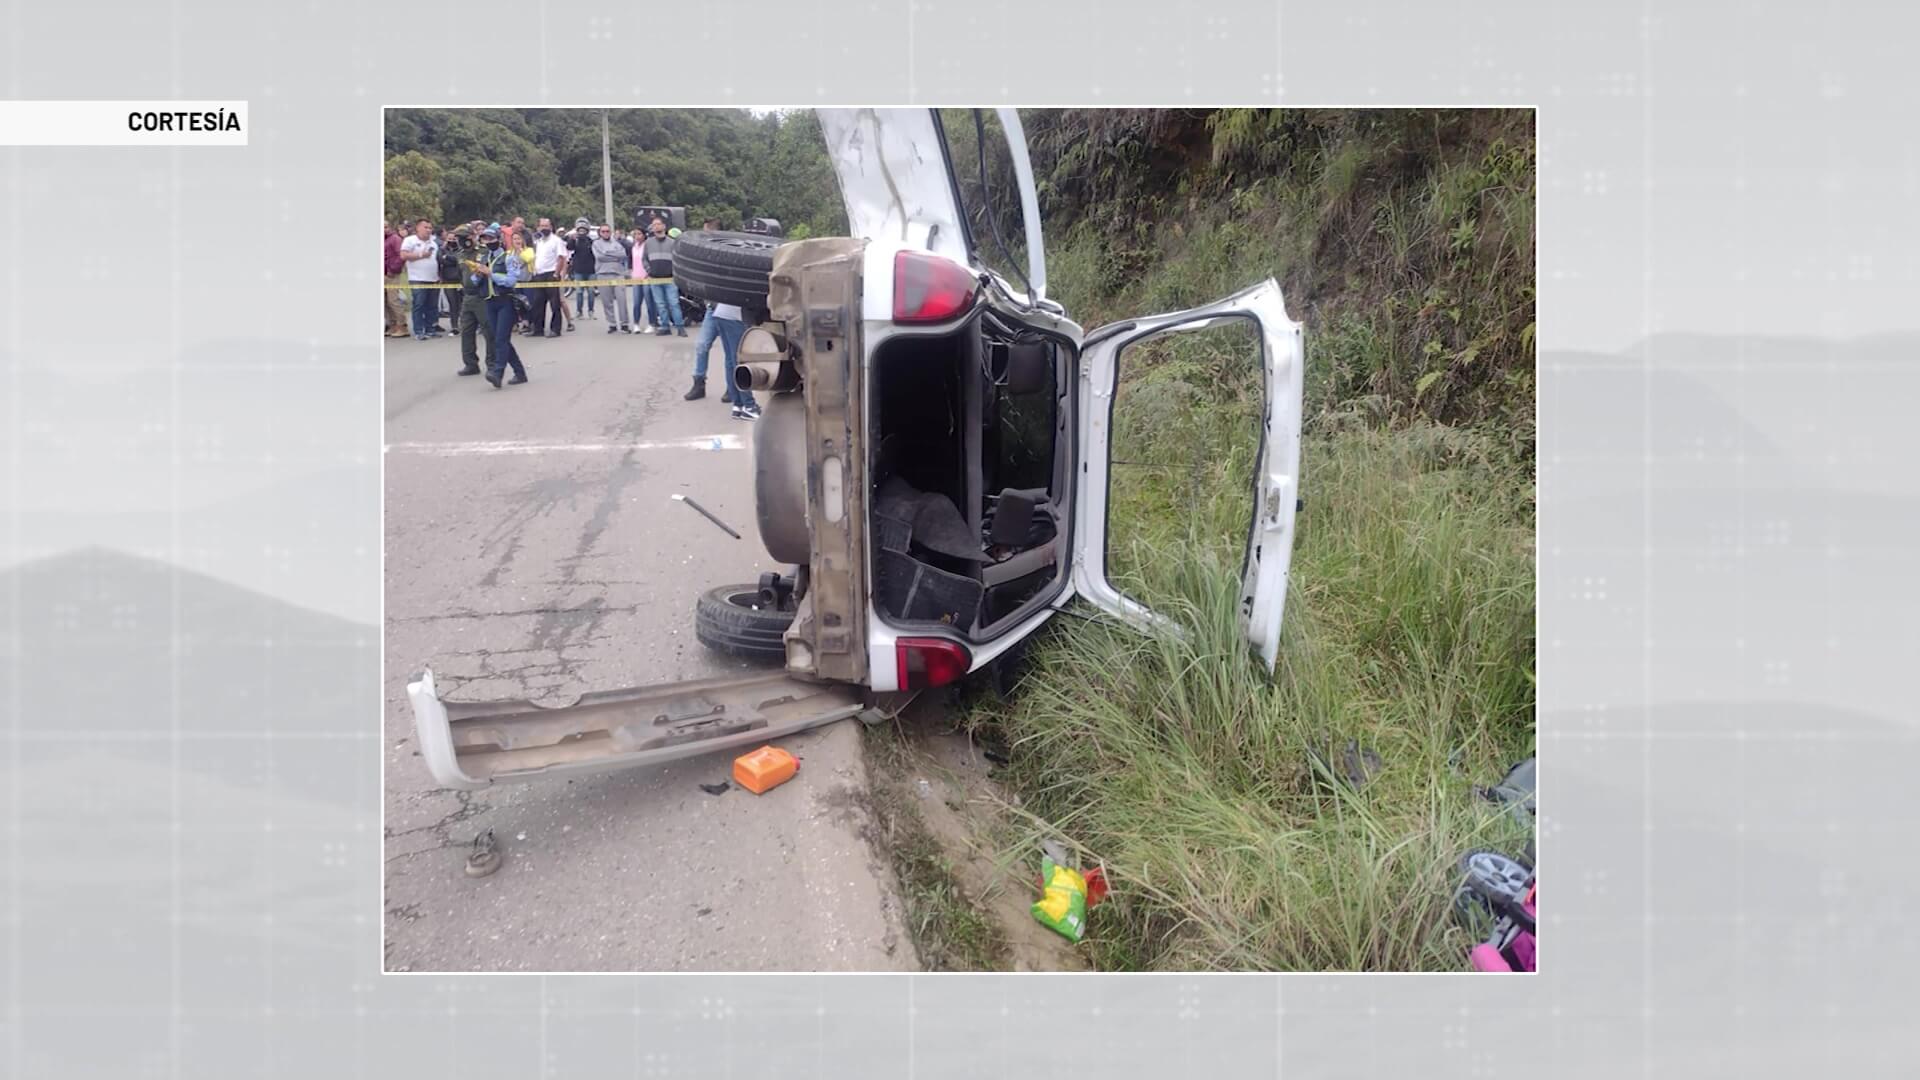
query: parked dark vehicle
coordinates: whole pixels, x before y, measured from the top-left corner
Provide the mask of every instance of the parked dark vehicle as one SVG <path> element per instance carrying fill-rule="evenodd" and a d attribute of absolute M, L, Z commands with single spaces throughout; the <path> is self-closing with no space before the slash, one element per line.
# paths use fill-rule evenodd
<path fill-rule="evenodd" d="M 654 206 L 643 206 L 636 209 L 634 213 L 635 228 L 644 233 L 650 230 L 651 224 L 656 219 L 663 220 L 669 230 L 676 229 L 686 230 L 687 224 L 687 211 L 685 207 Z"/>

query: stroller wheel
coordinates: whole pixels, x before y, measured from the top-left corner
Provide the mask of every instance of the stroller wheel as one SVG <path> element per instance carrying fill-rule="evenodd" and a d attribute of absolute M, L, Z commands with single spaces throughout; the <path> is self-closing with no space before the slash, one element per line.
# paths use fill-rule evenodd
<path fill-rule="evenodd" d="M 1525 899 L 1531 872 L 1523 863 L 1494 851 L 1481 849 L 1469 852 L 1461 858 L 1459 866 L 1463 878 L 1454 895 L 1454 908 L 1457 918 L 1469 925 L 1484 925 L 1497 915 L 1492 898 L 1499 897 L 1517 905 Z"/>

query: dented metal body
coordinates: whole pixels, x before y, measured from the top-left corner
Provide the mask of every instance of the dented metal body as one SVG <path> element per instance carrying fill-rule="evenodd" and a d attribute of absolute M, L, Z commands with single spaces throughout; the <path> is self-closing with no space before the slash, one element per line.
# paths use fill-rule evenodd
<path fill-rule="evenodd" d="M 801 376 L 805 416 L 803 448 L 773 440 L 777 428 L 763 429 L 756 454 L 803 457 L 805 526 L 809 539 L 808 586 L 787 636 L 787 671 L 800 676 L 865 684 L 869 672 L 865 633 L 867 602 L 865 441 L 861 431 L 863 376 L 860 312 L 861 274 L 866 241 L 855 238 L 820 238 L 784 245 L 776 252 L 769 288 L 770 319 L 781 325 Z"/>

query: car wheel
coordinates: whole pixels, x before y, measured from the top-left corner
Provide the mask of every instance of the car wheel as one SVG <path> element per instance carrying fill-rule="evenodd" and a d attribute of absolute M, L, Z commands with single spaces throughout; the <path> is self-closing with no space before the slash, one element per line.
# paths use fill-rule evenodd
<path fill-rule="evenodd" d="M 762 605 L 758 584 L 746 583 L 721 586 L 707 591 L 696 600 L 696 637 L 702 644 L 724 654 L 747 659 L 785 662 L 783 636 L 795 617 L 794 611 Z"/>
<path fill-rule="evenodd" d="M 755 308 L 766 306 L 774 249 L 782 242 L 775 238 L 745 233 L 714 231 L 683 232 L 674 249 L 673 258 L 674 281 L 681 293 L 698 300 Z"/>

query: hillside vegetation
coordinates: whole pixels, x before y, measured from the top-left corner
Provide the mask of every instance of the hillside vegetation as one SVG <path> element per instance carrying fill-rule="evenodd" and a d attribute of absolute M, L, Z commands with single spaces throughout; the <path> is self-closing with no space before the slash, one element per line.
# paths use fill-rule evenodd
<path fill-rule="evenodd" d="M 1291 315 L 1307 324 L 1303 491 L 1279 669 L 1270 678 L 1245 649 L 1235 612 L 1262 388 L 1228 335 L 1184 334 L 1122 358 L 1115 422 L 1130 459 L 1191 464 L 1172 473 L 1115 466 L 1109 565 L 1124 588 L 1189 628 L 1186 637 L 1141 637 L 1105 622 L 1057 621 L 1010 702 L 980 701 L 974 716 L 1014 745 L 1009 777 L 1038 833 L 1059 835 L 1105 866 L 1117 899 L 1095 911 L 1089 947 L 1106 968 L 1459 969 L 1467 942 L 1448 914 L 1456 859 L 1474 846 L 1516 850 L 1524 838 L 1471 793 L 1533 750 L 1534 138 L 1530 112 L 1068 111 L 1024 116 L 1042 191 L 1051 292 L 1087 325 L 1207 303 L 1271 274 L 1282 284 Z"/>

